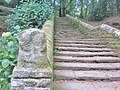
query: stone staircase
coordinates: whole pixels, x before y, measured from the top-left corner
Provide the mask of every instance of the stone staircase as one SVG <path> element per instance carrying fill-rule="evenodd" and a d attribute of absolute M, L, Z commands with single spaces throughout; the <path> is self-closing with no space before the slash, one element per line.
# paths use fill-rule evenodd
<path fill-rule="evenodd" d="M 106 46 L 107 42 L 103 41 L 99 41 L 98 39 L 87 38 L 73 27 L 67 22 L 66 18 L 56 18 L 55 23 L 55 44 L 54 63 L 54 90 L 120 90 L 120 58 L 119 58 L 117 53 L 113 52 L 114 51 L 110 48 Z"/>

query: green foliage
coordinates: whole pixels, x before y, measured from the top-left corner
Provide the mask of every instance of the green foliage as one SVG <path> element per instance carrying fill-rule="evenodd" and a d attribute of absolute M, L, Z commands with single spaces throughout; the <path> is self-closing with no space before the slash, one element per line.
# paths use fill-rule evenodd
<path fill-rule="evenodd" d="M 78 12 L 77 9 L 78 8 L 75 8 L 68 14 L 74 17 L 79 17 L 79 13 L 76 12 Z"/>
<path fill-rule="evenodd" d="M 112 25 L 120 26 L 120 23 L 118 22 L 113 22 Z"/>
<path fill-rule="evenodd" d="M 14 14 L 13 14 L 9 16 L 7 21 L 9 26 L 9 31 L 16 36 L 16 34 L 17 36 L 19 32 L 25 29 L 32 28 L 37 28 L 41 29 L 42 27 L 42 26 L 46 20 L 50 19 L 50 17 L 52 13 L 52 11 L 53 11 L 51 6 L 48 4 L 40 2 L 41 3 L 36 3 L 33 1 L 29 2 L 24 2 L 18 7 L 14 9 Z"/>
<path fill-rule="evenodd" d="M 101 21 L 107 17 L 111 17 L 109 16 L 113 15 L 113 12 L 106 10 L 103 9 L 99 7 L 98 7 L 92 11 L 91 12 L 89 19 L 89 20 L 94 21 Z"/>
<path fill-rule="evenodd" d="M 5 85 L 1 85 L 2 84 L 10 82 L 10 80 L 12 76 L 11 73 L 12 75 L 12 71 L 14 67 L 15 66 L 16 66 L 18 54 L 18 43 L 17 39 L 13 37 L 10 33 L 6 32 L 8 33 L 3 33 L 1 38 L 0 36 L 0 89 L 1 90 L 3 90 L 1 88 Z"/>
<path fill-rule="evenodd" d="M 102 12 L 101 8 L 96 8 L 96 9 L 92 11 L 90 16 L 89 19 L 89 20 L 94 21 L 100 21 L 104 19 L 105 17 L 103 13 Z"/>
<path fill-rule="evenodd" d="M 11 83 L 6 82 L 2 82 L 1 84 L 0 82 L 0 90 L 12 90 L 11 87 Z"/>

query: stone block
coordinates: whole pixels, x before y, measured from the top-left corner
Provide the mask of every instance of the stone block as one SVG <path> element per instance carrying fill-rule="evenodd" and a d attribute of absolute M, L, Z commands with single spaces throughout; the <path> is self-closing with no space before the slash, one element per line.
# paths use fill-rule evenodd
<path fill-rule="evenodd" d="M 12 87 L 41 87 L 45 88 L 46 87 L 50 87 L 50 79 L 46 79 L 44 78 L 42 79 L 12 79 Z"/>
<path fill-rule="evenodd" d="M 16 78 L 43 78 L 41 77 L 51 78 L 52 72 L 52 70 L 44 69 L 30 69 L 26 68 L 28 69 L 24 68 L 15 67 L 13 71 L 13 77 Z"/>
<path fill-rule="evenodd" d="M 33 87 L 13 87 L 12 90 L 50 90 L 50 88 L 45 88 Z"/>
<path fill-rule="evenodd" d="M 27 67 L 28 65 L 28 69 L 29 68 L 37 67 L 37 64 L 44 63 L 46 62 L 46 57 L 45 52 L 46 44 L 45 35 L 44 31 L 38 29 L 32 28 L 31 29 L 25 30 L 20 33 L 19 40 L 19 46 L 20 44 L 19 48 L 18 63 L 18 65 L 22 67 Z M 21 62 L 25 64 L 23 64 L 21 66 Z M 30 66 L 32 67 L 29 67 Z"/>

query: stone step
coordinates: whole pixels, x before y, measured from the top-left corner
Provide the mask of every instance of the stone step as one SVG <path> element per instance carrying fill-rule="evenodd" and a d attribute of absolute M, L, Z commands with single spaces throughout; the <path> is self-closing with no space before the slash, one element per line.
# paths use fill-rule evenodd
<path fill-rule="evenodd" d="M 56 41 L 60 40 L 59 41 L 65 40 L 64 41 L 70 40 L 69 41 L 71 40 L 72 41 L 98 41 L 98 39 L 86 39 L 82 38 L 84 39 L 74 38 L 73 39 L 67 38 L 55 38 Z"/>
<path fill-rule="evenodd" d="M 115 70 L 107 71 L 105 70 L 106 71 L 101 70 L 103 71 L 97 70 L 91 71 L 93 70 L 89 71 L 82 71 L 68 70 L 54 70 L 54 80 L 70 80 L 74 79 L 79 80 L 112 80 L 110 81 L 115 80 L 120 80 L 120 70 Z"/>
<path fill-rule="evenodd" d="M 103 51 L 108 52 L 113 51 L 111 49 L 107 48 L 91 48 L 85 47 L 87 48 L 80 47 L 82 48 L 76 47 L 56 47 L 55 49 L 61 50 L 64 51 L 83 51 L 96 52 L 105 52 Z"/>
<path fill-rule="evenodd" d="M 63 38 L 64 37 L 58 38 L 58 37 L 53 40 L 60 41 L 95 41 L 99 42 L 97 41 L 102 42 L 104 41 L 105 43 L 105 41 L 108 42 L 104 39 L 94 39 L 90 38 L 90 39 L 82 37 L 83 38 L 73 38 L 75 37 Z M 113 41 L 117 41 L 113 39 L 108 40 L 111 41 L 112 42 Z"/>
<path fill-rule="evenodd" d="M 72 62 L 74 63 L 70 62 L 55 62 L 54 65 L 54 69 L 63 70 L 120 70 L 120 63 L 78 63 Z"/>
<path fill-rule="evenodd" d="M 78 44 L 93 44 L 97 45 L 102 44 L 107 44 L 107 42 L 94 41 L 54 41 L 57 43 L 64 43 L 65 45 L 65 43 L 69 44 L 70 43 L 75 44 L 73 43 Z"/>
<path fill-rule="evenodd" d="M 61 36 L 62 37 L 58 37 L 58 35 L 54 35 L 56 36 L 55 40 L 61 40 L 59 39 L 64 40 L 77 40 L 75 41 L 85 39 L 87 38 L 81 36 L 79 37 L 65 37 L 65 38 Z"/>
<path fill-rule="evenodd" d="M 63 36 L 61 35 L 70 36 L 70 35 L 74 36 L 77 35 L 75 36 L 80 36 L 82 34 L 78 33 L 69 32 L 65 33 L 61 32 L 57 32 L 56 35 L 60 35 Z M 64 29 L 63 27 L 62 29 Z"/>
<path fill-rule="evenodd" d="M 60 80 L 58 81 L 54 81 L 54 89 L 52 90 L 120 90 L 120 81 L 84 81 L 70 80 Z"/>
<path fill-rule="evenodd" d="M 65 56 L 54 56 L 54 60 L 56 61 L 63 62 L 86 62 L 84 63 L 89 62 L 96 62 L 107 63 L 111 62 L 115 63 L 120 62 L 120 58 L 118 57 L 103 57 L 99 56 L 91 57 L 79 57 Z"/>
<path fill-rule="evenodd" d="M 69 38 L 70 40 L 76 38 L 82 39 L 83 37 L 79 35 L 55 35 L 56 38 Z"/>
<path fill-rule="evenodd" d="M 61 43 L 55 43 L 55 46 L 64 47 L 77 47 L 81 48 L 81 47 L 94 48 L 104 48 L 108 46 L 105 45 L 95 45 L 83 44 L 67 44 L 63 43 L 65 44 Z"/>
<path fill-rule="evenodd" d="M 75 36 L 67 35 L 56 35 L 55 38 L 64 38 L 75 39 L 76 38 L 83 39 L 83 37 L 81 36 L 73 35 Z"/>
<path fill-rule="evenodd" d="M 79 52 L 65 51 L 59 51 L 54 53 L 56 54 L 54 55 L 59 56 L 68 56 L 81 57 L 88 57 L 101 56 L 110 56 L 117 57 L 118 55 L 116 53 L 112 52 L 85 52 L 83 51 Z"/>

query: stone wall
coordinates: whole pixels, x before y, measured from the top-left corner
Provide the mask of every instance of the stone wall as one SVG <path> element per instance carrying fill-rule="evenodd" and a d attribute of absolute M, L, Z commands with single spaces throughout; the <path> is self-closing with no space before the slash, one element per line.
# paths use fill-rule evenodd
<path fill-rule="evenodd" d="M 46 40 L 47 42 L 46 41 L 47 47 L 46 52 L 47 50 L 46 54 L 47 52 L 47 60 L 50 67 L 51 69 L 53 65 L 53 47 L 54 39 L 53 38 L 54 34 L 53 36 L 54 32 L 54 22 L 48 21 L 46 21 L 42 29 L 44 31 L 45 31 Z M 54 21 L 54 20 L 53 19 L 53 21 Z"/>
<path fill-rule="evenodd" d="M 86 38 L 94 38 L 99 40 L 100 41 L 104 41 L 107 45 L 109 47 L 113 49 L 114 51 L 114 52 L 118 53 L 119 56 L 120 54 L 120 30 L 117 29 L 105 24 L 99 25 L 101 26 L 94 27 L 90 25 L 85 23 L 86 22 L 83 22 L 78 19 L 76 19 L 70 16 L 67 16 L 67 20 L 71 23 L 73 24 L 73 26 L 78 28 L 80 28 L 76 30 L 78 30 L 85 35 Z"/>
<path fill-rule="evenodd" d="M 91 25 L 77 19 L 75 19 L 75 18 L 68 15 L 67 14 L 67 18 L 70 22 L 83 30 L 86 29 L 91 30 L 95 30 L 100 29 L 98 30 L 102 29 L 100 30 L 106 30 L 108 33 L 113 34 L 120 39 L 120 30 L 106 24 L 103 24 L 95 27 Z"/>
<path fill-rule="evenodd" d="M 52 62 L 52 56 L 49 56 L 53 54 L 53 36 L 53 23 L 51 21 L 47 21 L 44 25 L 42 29 L 42 30 L 37 29 L 33 28 L 26 30 L 25 30 L 20 33 L 19 42 L 19 49 L 18 62 L 16 67 L 14 68 L 13 73 L 13 77 L 11 81 L 12 83 L 12 90 L 50 90 L 51 86 L 52 78 L 52 69 L 48 63 L 48 62 Z M 48 37 L 50 37 L 50 41 L 49 42 Z"/>

